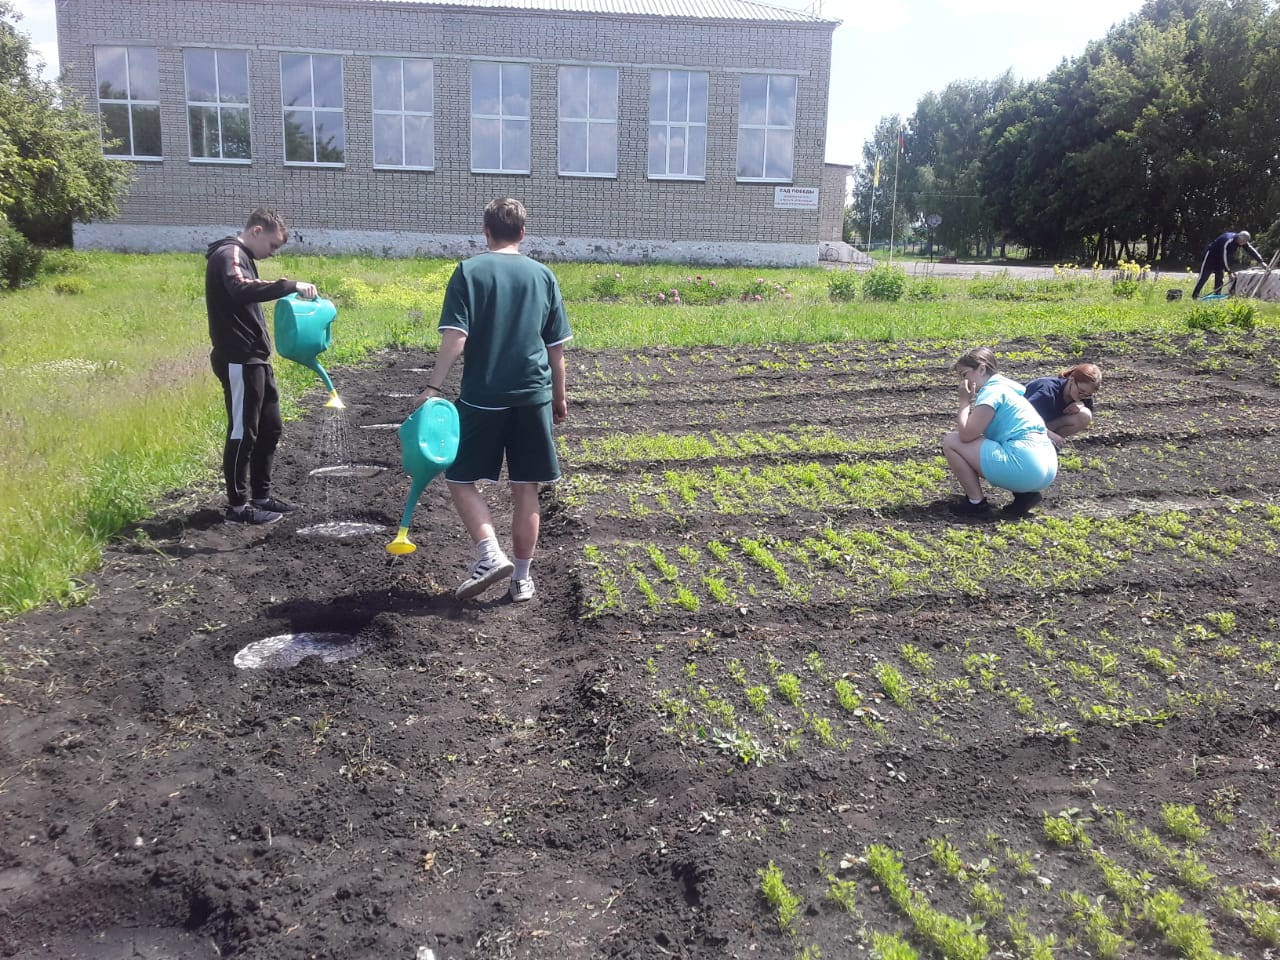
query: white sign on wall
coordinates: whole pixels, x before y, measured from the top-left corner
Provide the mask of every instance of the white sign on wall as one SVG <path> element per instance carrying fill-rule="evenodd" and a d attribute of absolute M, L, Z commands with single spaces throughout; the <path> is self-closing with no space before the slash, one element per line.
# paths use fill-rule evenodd
<path fill-rule="evenodd" d="M 817 188 L 813 188 L 790 186 L 776 186 L 775 191 L 775 209 L 796 209 L 817 210 L 819 205 L 819 192 Z"/>

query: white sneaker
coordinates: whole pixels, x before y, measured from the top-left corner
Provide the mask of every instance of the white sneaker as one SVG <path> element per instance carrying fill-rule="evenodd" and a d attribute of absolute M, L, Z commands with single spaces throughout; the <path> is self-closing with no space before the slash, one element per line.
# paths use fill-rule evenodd
<path fill-rule="evenodd" d="M 511 580 L 509 591 L 510 599 L 514 602 L 525 602 L 531 600 L 535 594 L 535 590 L 534 581 L 530 578 Z"/>
<path fill-rule="evenodd" d="M 464 580 L 455 590 L 455 599 L 464 600 L 477 596 L 510 576 L 514 569 L 514 564 L 504 555 L 500 555 L 495 558 L 477 561 L 472 567 L 468 579 Z"/>

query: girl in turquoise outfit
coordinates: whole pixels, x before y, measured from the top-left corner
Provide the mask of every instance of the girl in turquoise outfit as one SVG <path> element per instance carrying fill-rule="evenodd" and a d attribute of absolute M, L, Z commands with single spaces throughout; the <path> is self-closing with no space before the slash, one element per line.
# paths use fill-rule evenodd
<path fill-rule="evenodd" d="M 1042 501 L 1042 492 L 1051 485 L 1057 473 L 1057 452 L 1047 433 L 1043 419 L 1024 397 L 1024 386 L 998 374 L 995 354 L 986 346 L 966 351 L 951 368 L 959 375 L 959 406 L 956 429 L 946 434 L 942 447 L 949 466 L 966 495 L 952 508 L 956 513 L 975 516 L 988 513 L 992 509 L 982 491 L 981 479 L 1014 492 L 1013 502 L 1003 510 L 1006 516 L 1023 517 Z"/>

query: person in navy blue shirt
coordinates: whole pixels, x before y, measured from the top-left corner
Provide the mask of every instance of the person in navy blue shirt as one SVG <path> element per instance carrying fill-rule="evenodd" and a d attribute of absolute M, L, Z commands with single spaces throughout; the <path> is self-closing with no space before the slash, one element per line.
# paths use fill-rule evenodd
<path fill-rule="evenodd" d="M 1240 246 L 1259 264 L 1263 264 L 1263 258 L 1251 244 L 1251 236 L 1248 231 L 1224 232 L 1210 243 L 1206 249 L 1198 281 L 1192 293 L 1192 299 L 1198 299 L 1201 290 L 1211 274 L 1215 279 L 1214 294 L 1221 293 L 1224 272 L 1231 276 L 1230 256 Z"/>
<path fill-rule="evenodd" d="M 1045 422 L 1049 438 L 1059 451 L 1067 439 L 1088 429 L 1093 419 L 1093 398 L 1102 386 L 1102 374 L 1099 367 L 1090 362 L 1066 368 L 1059 375 L 1034 379 L 1025 384 L 1025 397 Z"/>

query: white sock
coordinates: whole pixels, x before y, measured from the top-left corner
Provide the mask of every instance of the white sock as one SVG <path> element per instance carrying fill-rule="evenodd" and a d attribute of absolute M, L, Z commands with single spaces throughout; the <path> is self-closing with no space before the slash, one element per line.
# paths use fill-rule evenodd
<path fill-rule="evenodd" d="M 969 503 L 976 505 L 982 503 L 985 497 L 977 499 L 969 498 Z"/>
<path fill-rule="evenodd" d="M 514 569 L 512 575 L 512 580 L 523 580 L 529 578 L 530 567 L 532 559 L 522 559 L 516 558 L 514 561 Z"/>
<path fill-rule="evenodd" d="M 477 559 L 481 561 L 492 560 L 496 560 L 504 557 L 504 554 L 495 537 L 490 537 L 479 541 L 476 545 Z"/>

